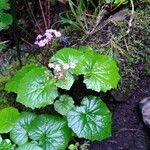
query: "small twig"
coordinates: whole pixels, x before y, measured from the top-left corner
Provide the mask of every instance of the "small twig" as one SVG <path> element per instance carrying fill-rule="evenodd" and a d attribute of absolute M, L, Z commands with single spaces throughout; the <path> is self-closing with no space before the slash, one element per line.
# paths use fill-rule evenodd
<path fill-rule="evenodd" d="M 31 47 L 33 48 L 33 44 L 30 43 L 23 38 L 20 39 Z"/>
<path fill-rule="evenodd" d="M 50 25 L 50 8 L 51 6 L 49 0 L 48 2 L 48 14 L 47 21 L 48 19 L 47 24 L 49 28 Z"/>
<path fill-rule="evenodd" d="M 90 35 L 94 34 L 97 27 L 100 23 L 104 17 L 106 15 L 108 11 L 105 9 L 103 9 L 103 10 L 99 12 L 98 16 L 97 16 L 95 24 L 93 28 L 88 34 Z"/>
<path fill-rule="evenodd" d="M 139 129 L 133 129 L 123 128 L 121 129 L 117 132 L 117 133 L 125 131 L 137 131 Z"/>
<path fill-rule="evenodd" d="M 129 50 L 126 39 L 124 39 L 125 46 L 127 51 L 129 52 Z"/>
<path fill-rule="evenodd" d="M 41 0 L 39 0 L 39 3 L 41 11 L 43 18 L 45 26 L 46 30 L 47 29 L 47 25 L 45 16 L 42 5 Z"/>
<path fill-rule="evenodd" d="M 27 0 L 24 0 L 25 5 L 29 15 L 34 25 L 34 23 L 35 23 L 41 33 L 41 30 L 36 20 L 32 10 L 30 6 L 26 1 Z"/>
<path fill-rule="evenodd" d="M 131 15 L 128 25 L 127 35 L 129 33 L 132 26 L 132 24 L 134 17 L 134 12 L 135 10 L 133 0 L 130 0 L 131 6 L 132 8 Z"/>
<path fill-rule="evenodd" d="M 78 43 L 76 43 L 70 47 L 74 47 L 79 44 L 82 44 L 91 36 L 95 33 L 99 31 L 105 27 L 110 21 L 111 20 L 106 20 L 106 21 L 102 27 L 97 30 L 95 30 L 92 34 L 92 35 L 90 34 L 86 35 L 85 37 L 78 41 L 76 42 Z"/>

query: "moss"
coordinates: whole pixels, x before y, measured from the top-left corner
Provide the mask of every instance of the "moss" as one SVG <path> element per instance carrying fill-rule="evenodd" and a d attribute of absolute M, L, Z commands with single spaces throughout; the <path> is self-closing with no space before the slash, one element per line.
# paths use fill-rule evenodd
<path fill-rule="evenodd" d="M 7 107 L 12 106 L 13 106 L 14 98 L 6 93 L 5 91 L 0 90 L 0 110 Z"/>

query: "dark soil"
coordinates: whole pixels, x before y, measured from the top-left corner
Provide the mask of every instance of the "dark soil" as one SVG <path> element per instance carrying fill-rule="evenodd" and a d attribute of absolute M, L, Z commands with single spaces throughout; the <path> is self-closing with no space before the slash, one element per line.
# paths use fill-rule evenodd
<path fill-rule="evenodd" d="M 119 103 L 115 102 L 117 103 L 111 102 L 113 103 L 107 102 L 108 106 L 112 112 L 113 116 L 113 124 L 112 126 L 114 131 L 112 137 L 111 137 L 106 140 L 99 142 L 91 142 L 89 148 L 89 150 L 150 150 L 150 129 L 143 123 L 141 114 L 140 113 L 139 105 L 139 101 L 146 97 L 150 96 L 150 79 L 149 77 L 145 77 L 140 81 L 139 86 L 131 97 L 130 99 L 129 99 L 125 102 Z"/>

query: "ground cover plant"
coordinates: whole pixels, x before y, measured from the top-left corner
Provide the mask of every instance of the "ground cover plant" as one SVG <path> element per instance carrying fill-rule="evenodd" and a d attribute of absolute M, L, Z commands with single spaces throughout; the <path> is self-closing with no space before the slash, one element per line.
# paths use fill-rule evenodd
<path fill-rule="evenodd" d="M 58 51 L 49 61 L 47 67 L 39 65 L 31 64 L 25 66 L 15 74 L 13 78 L 7 83 L 5 89 L 9 92 L 13 92 L 17 93 L 17 102 L 18 102 L 32 109 L 44 107 L 53 103 L 55 111 L 61 115 L 57 116 L 48 114 L 38 115 L 28 112 L 23 112 L 19 113 L 17 109 L 13 108 L 6 108 L 1 111 L 0 115 L 2 119 L 0 123 L 1 129 L 0 133 L 6 133 L 10 132 L 10 139 L 17 145 L 19 145 L 18 149 L 24 149 L 24 147 L 33 146 L 45 149 L 65 149 L 72 138 L 73 135 L 94 141 L 95 140 L 102 140 L 110 136 L 111 136 L 111 127 L 112 117 L 111 113 L 104 102 L 98 97 L 92 95 L 84 97 L 80 105 L 81 106 L 76 106 L 74 101 L 69 95 L 61 95 L 58 91 L 59 88 L 66 90 L 70 90 L 74 82 L 80 74 L 84 76 L 84 82 L 87 88 L 98 92 L 102 91 L 105 92 L 113 88 L 116 88 L 120 77 L 118 68 L 115 61 L 107 56 L 101 55 L 95 52 L 90 48 L 83 47 L 78 50 L 71 48 L 65 48 Z M 14 115 L 16 111 L 16 118 Z"/>
<path fill-rule="evenodd" d="M 0 16 L 7 15 L 11 17 L 0 17 L 0 33 L 0 40 L 5 42 L 0 43 L 0 150 L 66 150 L 87 150 L 108 149 L 117 150 L 121 149 L 138 150 L 147 150 L 150 144 L 149 137 L 149 131 L 145 126 L 140 113 L 139 102 L 150 93 L 149 88 L 148 68 L 149 64 L 148 39 L 148 6 L 145 7 L 145 1 L 121 0 L 101 0 L 97 1 L 93 0 L 28 0 L 18 1 L 0 0 Z M 143 103 L 143 109 L 148 102 Z"/>

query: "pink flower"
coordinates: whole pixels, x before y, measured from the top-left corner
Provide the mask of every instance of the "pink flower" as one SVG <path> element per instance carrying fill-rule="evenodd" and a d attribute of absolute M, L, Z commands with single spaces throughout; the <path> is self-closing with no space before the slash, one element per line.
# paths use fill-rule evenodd
<path fill-rule="evenodd" d="M 53 35 L 50 33 L 46 33 L 43 35 L 47 37 L 45 38 L 48 39 L 50 41 L 52 39 Z"/>
<path fill-rule="evenodd" d="M 61 37 L 61 33 L 58 31 L 57 31 L 54 33 L 56 37 Z"/>
<path fill-rule="evenodd" d="M 53 35 L 57 36 L 56 37 L 60 37 L 61 35 L 62 34 L 58 31 L 53 29 L 49 29 L 45 31 L 47 32 L 44 33 L 44 35 L 39 34 L 36 38 L 36 41 L 33 43 L 35 44 L 39 46 L 39 47 L 43 47 L 49 43 L 51 41 L 52 37 L 54 37 Z"/>
<path fill-rule="evenodd" d="M 58 71 L 57 72 L 61 71 L 61 68 L 59 64 L 55 64 L 57 65 L 54 65 L 54 70 Z"/>
<path fill-rule="evenodd" d="M 40 41 L 36 44 L 40 47 L 44 47 L 46 45 L 44 41 L 42 40 Z"/>
<path fill-rule="evenodd" d="M 43 36 L 40 34 L 39 34 L 36 39 L 38 40 L 42 38 Z"/>
<path fill-rule="evenodd" d="M 61 35 L 61 33 L 59 31 L 51 29 L 46 30 L 46 33 L 53 34 L 57 37 L 60 37 Z"/>
<path fill-rule="evenodd" d="M 69 68 L 69 64 L 63 64 L 63 68 L 64 70 L 68 70 Z"/>
<path fill-rule="evenodd" d="M 48 66 L 50 69 L 53 68 L 54 68 L 54 64 L 53 63 L 49 63 Z"/>

